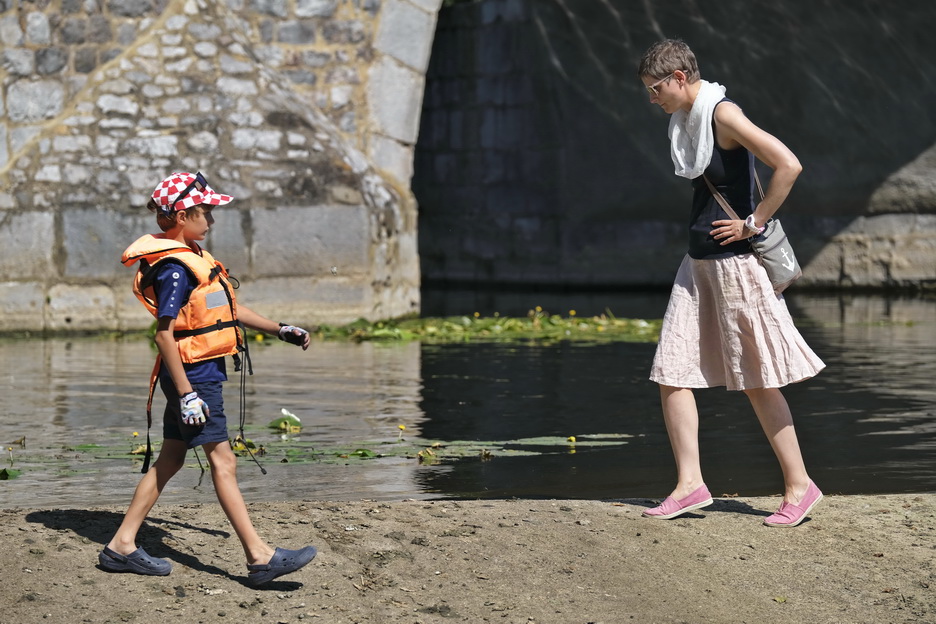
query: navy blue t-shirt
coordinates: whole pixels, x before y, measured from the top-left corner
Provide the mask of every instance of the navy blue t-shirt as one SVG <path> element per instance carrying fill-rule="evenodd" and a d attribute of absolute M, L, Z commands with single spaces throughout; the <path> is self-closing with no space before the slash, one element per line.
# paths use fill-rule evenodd
<path fill-rule="evenodd" d="M 187 269 L 177 264 L 168 262 L 159 267 L 153 283 L 157 305 L 157 317 L 177 318 L 180 310 L 187 302 L 194 287 L 193 278 Z M 183 365 L 190 384 L 227 381 L 225 360 L 222 356 L 207 361 Z M 169 373 L 164 362 L 161 371 L 162 376 L 169 377 Z"/>

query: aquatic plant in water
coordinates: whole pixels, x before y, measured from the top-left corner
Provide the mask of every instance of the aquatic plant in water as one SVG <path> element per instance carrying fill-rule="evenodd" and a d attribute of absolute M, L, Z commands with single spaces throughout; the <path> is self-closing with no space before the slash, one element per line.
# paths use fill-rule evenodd
<path fill-rule="evenodd" d="M 399 341 L 416 340 L 435 343 L 476 341 L 556 342 L 565 340 L 593 342 L 627 341 L 638 342 L 655 342 L 658 338 L 661 320 L 619 319 L 608 310 L 603 314 L 590 317 L 579 317 L 573 309 L 565 316 L 549 313 L 539 306 L 529 311 L 526 317 L 503 317 L 496 313 L 488 317 L 475 313 L 469 316 L 414 318 L 373 322 L 362 319 L 341 327 L 320 326 L 315 334 L 323 339 L 349 339 L 355 341 Z"/>
<path fill-rule="evenodd" d="M 281 431 L 286 435 L 289 434 L 296 434 L 300 433 L 302 428 L 301 421 L 296 415 L 283 408 L 281 410 L 282 417 L 275 419 L 268 424 L 268 427 L 274 429 Z"/>
<path fill-rule="evenodd" d="M 249 457 L 248 450 L 269 462 L 299 465 L 308 464 L 339 464 L 351 467 L 365 463 L 377 466 L 381 460 L 412 461 L 415 469 L 463 461 L 495 461 L 499 458 L 585 452 L 593 448 L 624 447 L 633 435 L 619 433 L 537 437 L 508 440 L 430 440 L 413 436 L 389 435 L 379 440 L 362 440 L 325 444 L 295 436 L 279 435 L 260 425 L 245 428 L 256 440 L 237 436 L 231 440 L 232 449 L 240 456 Z M 28 455 L 20 454 L 15 457 L 17 468 L 0 468 L 0 481 L 13 479 L 27 473 L 33 478 L 50 474 L 66 478 L 79 473 L 95 473 L 97 462 L 125 461 L 129 472 L 138 470 L 141 463 L 138 447 L 128 449 L 126 433 L 100 436 L 97 443 L 68 446 L 34 444 Z M 191 462 L 187 467 L 205 469 L 198 457 L 198 464 Z M 154 442 L 154 452 L 158 452 L 159 442 Z M 397 426 L 399 434 L 405 430 Z"/>

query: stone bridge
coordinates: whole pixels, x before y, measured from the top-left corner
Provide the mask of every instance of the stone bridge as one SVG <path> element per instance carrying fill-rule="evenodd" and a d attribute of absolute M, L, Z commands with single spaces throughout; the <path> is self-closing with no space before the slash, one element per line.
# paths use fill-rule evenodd
<path fill-rule="evenodd" d="M 387 319 L 419 311 L 419 279 L 416 204 L 409 187 L 426 71 L 440 0 L 48 0 L 32 2 L 0 1 L 0 41 L 3 56 L 0 137 L 0 330 L 40 331 L 142 328 L 152 321 L 128 290 L 132 273 L 118 262 L 122 249 L 139 235 L 157 228 L 145 205 L 152 188 L 172 170 L 201 170 L 214 187 L 237 198 L 216 214 L 217 222 L 205 244 L 245 286 L 244 300 L 265 314 L 299 323 L 344 322 L 361 317 Z"/>
<path fill-rule="evenodd" d="M 0 331 L 140 329 L 152 322 L 128 290 L 132 274 L 117 261 L 124 246 L 156 225 L 144 206 L 153 186 L 172 170 L 199 170 L 236 201 L 220 210 L 206 245 L 246 287 L 242 300 L 271 317 L 307 324 L 396 317 L 420 311 L 420 282 L 558 286 L 640 287 L 668 285 L 685 246 L 685 188 L 672 174 L 667 155 L 665 116 L 648 105 L 633 70 L 645 46 L 664 36 L 684 37 L 699 53 L 704 77 L 726 83 L 754 120 L 789 143 L 806 167 L 782 215 L 807 272 L 799 287 L 930 287 L 936 283 L 936 118 L 933 113 L 936 40 L 926 31 L 936 11 L 930 0 L 871 0 L 848 4 L 811 0 L 644 3 L 615 0 L 490 0 L 451 3 L 429 0 L 0 0 Z"/>
<path fill-rule="evenodd" d="M 667 136 L 668 117 L 650 102 L 635 73 L 639 58 L 651 43 L 665 37 L 683 38 L 697 54 L 703 78 L 722 84 L 754 122 L 789 145 L 805 168 L 779 214 L 804 267 L 804 277 L 792 289 L 936 289 L 936 38 L 929 32 L 936 13 L 933 0 L 727 0 L 723 2 L 602 0 L 487 0 L 456 5 L 440 13 L 427 80 L 413 186 L 420 205 L 420 251 L 423 283 L 618 288 L 660 287 L 670 284 L 685 249 L 690 188 L 672 173 Z"/>

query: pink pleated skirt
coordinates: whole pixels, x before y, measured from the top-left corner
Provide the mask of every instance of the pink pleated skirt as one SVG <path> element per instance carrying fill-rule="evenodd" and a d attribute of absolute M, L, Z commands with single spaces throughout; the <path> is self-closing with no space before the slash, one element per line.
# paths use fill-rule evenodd
<path fill-rule="evenodd" d="M 695 260 L 686 255 L 678 271 L 663 322 L 659 342 L 653 362 L 650 380 L 660 384 L 680 388 L 703 388 L 725 386 L 729 390 L 776 388 L 811 378 L 826 366 L 806 343 L 794 325 L 783 297 L 775 294 L 766 273 L 753 253 L 723 259 Z"/>

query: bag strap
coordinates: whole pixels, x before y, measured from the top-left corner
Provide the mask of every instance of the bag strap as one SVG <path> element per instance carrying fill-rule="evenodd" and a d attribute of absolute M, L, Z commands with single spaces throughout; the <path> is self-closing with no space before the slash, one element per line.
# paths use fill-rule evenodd
<path fill-rule="evenodd" d="M 735 220 L 741 220 L 737 213 L 734 211 L 722 195 L 705 175 L 703 173 L 703 177 L 711 193 L 728 215 Z M 755 168 L 753 172 L 758 191 L 762 201 L 764 198 L 764 192 Z"/>

